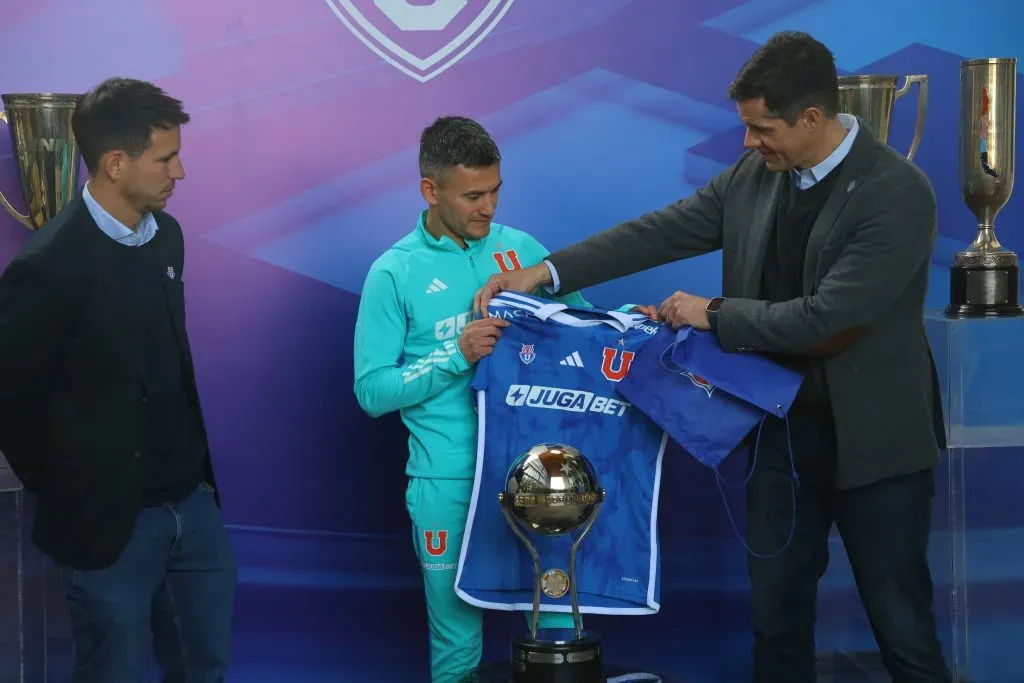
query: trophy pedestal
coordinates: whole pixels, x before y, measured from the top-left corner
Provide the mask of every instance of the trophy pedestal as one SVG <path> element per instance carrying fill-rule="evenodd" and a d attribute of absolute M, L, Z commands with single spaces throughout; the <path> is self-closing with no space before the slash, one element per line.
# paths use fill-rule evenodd
<path fill-rule="evenodd" d="M 53 681 L 71 674 L 53 665 L 53 652 L 60 649 L 54 641 L 59 631 L 63 633 L 62 612 L 67 609 L 61 601 L 55 602 L 49 597 L 59 590 L 59 584 L 51 569 L 52 565 L 30 541 L 34 499 L 26 494 L 20 482 L 9 468 L 4 457 L 0 453 L 0 681 L 7 683 L 23 683 Z"/>
<path fill-rule="evenodd" d="M 581 638 L 575 638 L 575 632 L 567 629 L 540 629 L 536 639 L 528 634 L 514 638 L 511 645 L 512 679 L 514 683 L 604 683 L 605 678 L 601 654 L 601 638 L 595 634 L 584 632 Z"/>
<path fill-rule="evenodd" d="M 1024 316 L 1024 310 L 1019 302 L 1020 274 L 1019 264 L 988 268 L 969 268 L 953 266 L 950 271 L 950 302 L 945 311 L 947 318 L 974 318 Z"/>
<path fill-rule="evenodd" d="M 1019 671 L 1020 637 L 1006 634 L 1006 625 L 1024 622 L 1024 528 L 1024 512 L 1020 505 L 1020 483 L 1024 477 L 1024 365 L 1019 351 L 1024 332 L 1024 318 L 949 320 L 940 315 L 928 315 L 925 328 L 936 360 L 947 431 L 947 448 L 942 466 L 937 470 L 930 559 L 935 585 L 934 606 L 940 637 L 954 681 L 1000 680 L 1010 671 Z"/>
<path fill-rule="evenodd" d="M 1024 622 L 1024 509 L 1021 505 L 1021 483 L 1024 477 L 1024 357 L 1019 352 L 1024 333 L 1024 318 L 950 319 L 940 310 L 926 315 L 925 328 L 937 368 L 946 424 L 947 448 L 936 471 L 928 558 L 934 586 L 933 606 L 938 637 L 954 682 L 1000 683 L 1018 679 L 1011 672 L 1020 672 L 1021 626 Z M 859 598 L 849 561 L 838 534 L 831 535 L 829 545 L 830 565 L 820 584 L 817 635 L 820 666 L 819 681 L 891 681 L 880 658 L 877 644 Z"/>

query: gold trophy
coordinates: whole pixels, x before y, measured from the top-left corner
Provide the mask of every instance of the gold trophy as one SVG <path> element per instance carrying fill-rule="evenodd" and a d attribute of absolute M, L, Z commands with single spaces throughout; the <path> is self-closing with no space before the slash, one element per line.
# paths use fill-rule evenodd
<path fill-rule="evenodd" d="M 1000 244 L 995 235 L 995 217 L 1012 195 L 1015 173 L 1015 143 L 1017 58 L 989 58 L 961 61 L 959 148 L 959 178 L 963 200 L 979 222 L 977 235 L 968 247 L 955 255 L 950 274 L 950 302 L 945 315 L 955 318 L 994 317 L 1024 315 L 1019 299 L 1020 268 L 1017 255 Z"/>
<path fill-rule="evenodd" d="M 0 202 L 10 215 L 31 230 L 37 230 L 62 210 L 77 195 L 81 156 L 71 126 L 72 114 L 81 95 L 69 94 L 34 93 L 30 94 L 2 94 L 3 109 L 0 113 L 0 120 L 8 125 L 28 214 L 21 214 L 0 192 Z"/>
<path fill-rule="evenodd" d="M 853 75 L 839 77 L 840 112 L 856 115 L 864 125 L 882 142 L 888 143 L 888 139 L 894 105 L 897 100 L 908 92 L 912 84 L 918 83 L 917 114 L 913 138 L 907 155 L 908 160 L 912 160 L 920 144 L 927 111 L 928 89 L 928 75 L 907 75 L 903 85 L 897 89 L 898 75 Z"/>

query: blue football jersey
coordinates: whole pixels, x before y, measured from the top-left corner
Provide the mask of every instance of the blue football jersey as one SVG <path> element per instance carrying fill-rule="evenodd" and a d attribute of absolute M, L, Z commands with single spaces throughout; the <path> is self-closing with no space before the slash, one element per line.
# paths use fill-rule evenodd
<path fill-rule="evenodd" d="M 583 540 L 576 557 L 577 591 L 581 612 L 607 614 L 652 614 L 660 609 L 660 562 L 657 539 L 658 495 L 663 454 L 667 438 L 661 428 L 617 394 L 616 386 L 628 373 L 633 358 L 661 327 L 641 315 L 595 309 L 572 308 L 521 294 L 503 293 L 489 303 L 489 314 L 510 320 L 492 354 L 479 361 L 472 384 L 476 392 L 479 429 L 475 481 L 457 572 L 456 591 L 469 604 L 503 610 L 533 610 L 534 572 L 531 554 L 505 521 L 499 501 L 511 463 L 533 446 L 543 443 L 561 443 L 575 447 L 589 460 L 606 495 L 595 523 Z M 541 557 L 541 572 L 557 569 L 569 574 L 569 549 L 581 528 L 563 536 L 529 535 Z M 541 592 L 542 611 L 571 612 L 571 591 L 556 599 Z"/>

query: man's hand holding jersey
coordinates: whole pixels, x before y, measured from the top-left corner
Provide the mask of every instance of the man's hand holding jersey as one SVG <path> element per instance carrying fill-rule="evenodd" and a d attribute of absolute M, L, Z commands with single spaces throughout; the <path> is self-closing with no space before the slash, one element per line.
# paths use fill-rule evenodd
<path fill-rule="evenodd" d="M 658 316 L 658 308 L 652 305 L 637 305 L 632 308 L 630 312 L 638 313 L 647 316 L 652 322 L 661 322 Z"/>
<path fill-rule="evenodd" d="M 675 329 L 685 326 L 689 326 L 702 330 L 710 329 L 709 318 L 707 308 L 710 300 L 681 291 L 677 291 L 663 301 L 657 312 L 658 319 Z"/>
<path fill-rule="evenodd" d="M 524 269 L 508 271 L 492 275 L 484 285 L 479 289 L 474 298 L 473 311 L 479 311 L 481 315 L 486 316 L 488 304 L 492 298 L 505 291 L 531 293 L 543 286 L 552 284 L 552 279 L 550 271 L 544 262 Z"/>
<path fill-rule="evenodd" d="M 502 292 L 508 291 L 526 293 L 532 293 L 544 286 L 552 284 L 551 272 L 545 263 L 541 263 L 534 266 L 524 269 L 505 272 L 492 275 L 488 280 L 478 291 L 474 299 L 473 310 L 477 311 L 486 316 L 487 307 L 491 299 Z M 634 306 L 631 311 L 645 315 L 653 321 L 659 322 L 658 308 L 652 305 Z"/>
<path fill-rule="evenodd" d="M 510 323 L 507 319 L 485 317 L 474 320 L 467 324 L 458 338 L 458 345 L 467 362 L 472 365 L 492 352 L 501 334 L 501 328 L 507 327 Z"/>

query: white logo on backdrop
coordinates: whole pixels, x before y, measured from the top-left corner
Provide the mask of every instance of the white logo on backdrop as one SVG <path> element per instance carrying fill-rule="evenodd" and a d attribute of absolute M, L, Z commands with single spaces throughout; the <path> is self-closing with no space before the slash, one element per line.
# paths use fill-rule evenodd
<path fill-rule="evenodd" d="M 331 9 L 351 32 L 384 60 L 399 70 L 423 84 L 453 66 L 488 36 L 512 5 L 515 0 L 475 0 L 474 5 L 483 5 L 473 18 L 461 17 L 472 0 L 434 0 L 429 4 L 414 5 L 408 0 L 325 0 Z M 455 31 L 457 27 L 465 24 L 463 29 L 446 41 L 439 35 L 439 47 L 426 57 L 418 57 L 389 37 L 364 14 L 356 5 L 366 6 L 372 3 L 400 32 L 415 33 Z"/>

